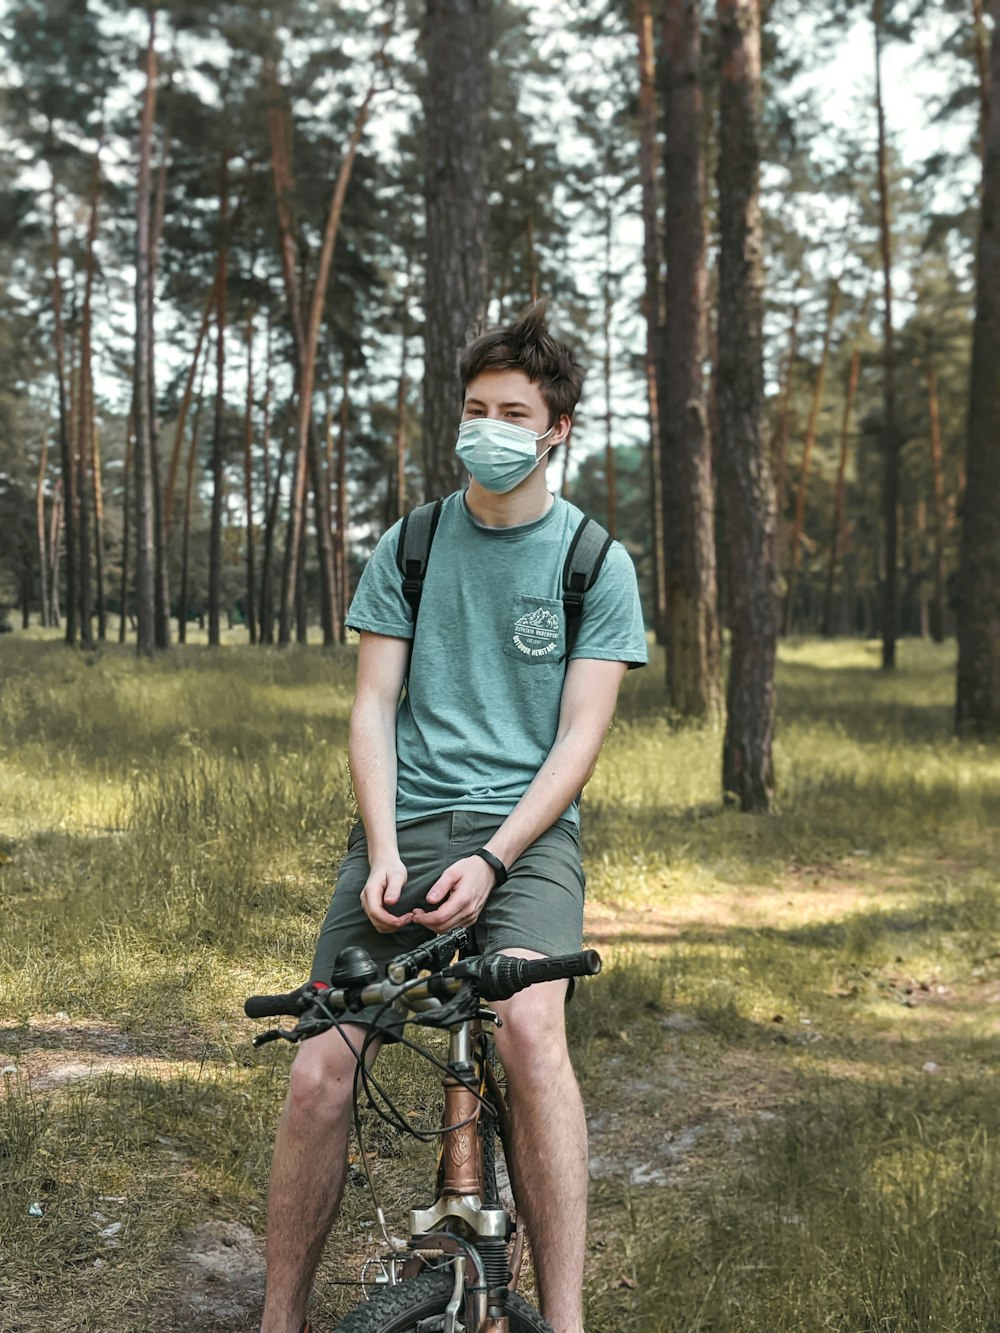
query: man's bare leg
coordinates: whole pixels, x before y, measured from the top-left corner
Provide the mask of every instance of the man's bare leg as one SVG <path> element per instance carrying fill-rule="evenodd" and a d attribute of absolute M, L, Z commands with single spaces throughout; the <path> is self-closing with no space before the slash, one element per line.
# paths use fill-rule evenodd
<path fill-rule="evenodd" d="M 289 1089 L 277 1132 L 270 1175 L 266 1253 L 267 1278 L 261 1333 L 300 1333 L 315 1272 L 329 1231 L 339 1208 L 345 1175 L 355 1058 L 337 1030 L 308 1039 L 300 1048 L 292 1067 Z M 366 1034 L 358 1027 L 344 1028 L 357 1050 Z"/>
<path fill-rule="evenodd" d="M 506 1072 L 511 1116 L 514 1178 L 530 1236 L 542 1312 L 556 1333 L 582 1333 L 582 1288 L 585 1253 L 588 1173 L 586 1125 L 581 1098 L 566 1046 L 564 1020 L 565 982 L 552 982 L 530 988 L 500 1006 L 505 1025 L 495 1035 Z"/>

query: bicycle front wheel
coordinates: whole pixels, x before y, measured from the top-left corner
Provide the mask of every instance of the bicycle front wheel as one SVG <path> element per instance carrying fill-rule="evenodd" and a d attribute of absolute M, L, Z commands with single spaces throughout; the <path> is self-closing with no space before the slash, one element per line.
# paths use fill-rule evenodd
<path fill-rule="evenodd" d="M 384 1289 L 367 1302 L 350 1312 L 337 1327 L 334 1333 L 419 1333 L 430 1333 L 443 1328 L 444 1312 L 452 1294 L 454 1284 L 453 1275 L 447 1271 L 434 1271 L 421 1274 Z M 538 1312 L 516 1293 L 511 1292 L 507 1301 L 510 1333 L 552 1333 L 551 1327 Z"/>

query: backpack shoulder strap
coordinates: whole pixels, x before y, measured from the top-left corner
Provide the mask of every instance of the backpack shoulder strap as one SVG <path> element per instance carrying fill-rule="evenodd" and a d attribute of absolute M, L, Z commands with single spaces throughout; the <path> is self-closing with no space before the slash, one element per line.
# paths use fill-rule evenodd
<path fill-rule="evenodd" d="M 411 609 L 414 623 L 417 617 L 428 560 L 444 499 L 439 498 L 413 509 L 404 517 L 398 536 L 396 550 L 396 563 L 402 577 L 402 592 Z"/>
<path fill-rule="evenodd" d="M 613 539 L 597 520 L 584 516 L 577 527 L 566 555 L 562 573 L 563 601 L 566 624 L 566 661 L 571 654 L 581 623 L 585 594 L 596 582 Z"/>

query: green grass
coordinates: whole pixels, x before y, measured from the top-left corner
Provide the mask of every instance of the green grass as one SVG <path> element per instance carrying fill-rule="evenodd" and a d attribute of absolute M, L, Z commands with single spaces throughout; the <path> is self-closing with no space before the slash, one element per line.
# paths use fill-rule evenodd
<path fill-rule="evenodd" d="M 720 806 L 720 734 L 681 726 L 663 711 L 661 659 L 627 679 L 618 716 L 584 805 L 589 894 L 605 933 L 606 972 L 571 1005 L 571 1034 L 589 1109 L 618 1127 L 613 1167 L 593 1181 L 588 1332 L 710 1330 L 714 1333 L 1000 1329 L 995 1207 L 1000 1127 L 996 1079 L 1000 920 L 995 871 L 1000 827 L 1000 751 L 952 741 L 953 652 L 905 642 L 896 675 L 879 673 L 873 645 L 790 642 L 781 650 L 776 751 L 781 803 L 772 817 L 745 817 Z M 175 1278 L 171 1257 L 188 1227 L 211 1219 L 238 1220 L 260 1231 L 272 1132 L 285 1087 L 288 1051 L 252 1053 L 241 1001 L 249 991 L 284 988 L 302 978 L 353 810 L 345 754 L 354 652 L 185 649 L 148 663 L 116 648 L 86 657 L 36 635 L 0 639 L 0 1067 L 6 1067 L 0 1114 L 0 1325 L 4 1330 L 161 1329 Z M 390 1217 L 427 1186 L 428 1154 L 369 1121 L 376 1175 Z M 372 1233 L 365 1191 L 351 1186 L 324 1274 L 349 1278 Z M 429 1114 L 436 1094 L 410 1057 L 392 1058 L 383 1071 L 404 1104 Z M 667 1160 L 664 1144 L 680 1145 L 661 1184 L 630 1180 L 629 1163 Z M 319 1320 L 330 1322 L 351 1292 L 322 1285 Z M 96 1067 L 94 1077 L 61 1082 L 50 1077 L 71 1060 Z"/>

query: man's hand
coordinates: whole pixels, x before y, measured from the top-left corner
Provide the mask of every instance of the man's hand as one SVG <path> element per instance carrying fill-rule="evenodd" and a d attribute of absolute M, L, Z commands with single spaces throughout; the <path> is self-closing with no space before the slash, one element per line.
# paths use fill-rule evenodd
<path fill-rule="evenodd" d="M 477 920 L 494 886 L 495 878 L 493 869 L 479 856 L 470 856 L 453 863 L 439 878 L 426 894 L 427 908 L 415 908 L 411 914 L 413 922 L 440 934 L 461 926 L 472 926 Z"/>
<path fill-rule="evenodd" d="M 365 912 L 376 929 L 381 933 L 388 933 L 410 923 L 414 918 L 413 912 L 396 915 L 391 909 L 397 903 L 407 880 L 407 869 L 398 857 L 386 861 L 373 863 L 367 880 L 361 893 L 361 901 Z"/>

